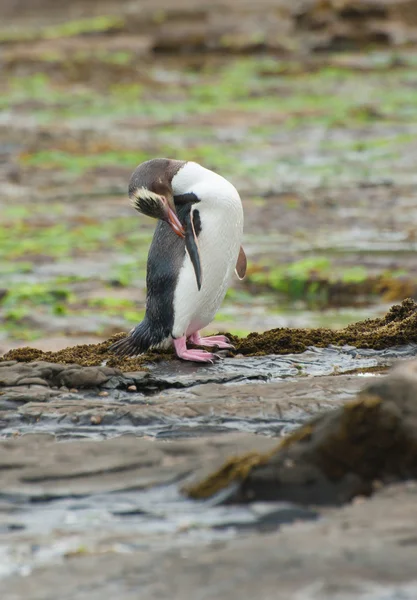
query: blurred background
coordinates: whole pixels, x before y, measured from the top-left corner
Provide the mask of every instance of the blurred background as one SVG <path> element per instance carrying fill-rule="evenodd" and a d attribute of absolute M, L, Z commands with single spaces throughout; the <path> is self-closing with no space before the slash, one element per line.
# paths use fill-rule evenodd
<path fill-rule="evenodd" d="M 417 135 L 417 0 L 212 0 L 205 4 L 195 0 L 95 0 L 0 0 L 0 183 L 0 353 L 23 344 L 53 350 L 78 343 L 98 341 L 136 324 L 144 314 L 146 258 L 155 223 L 130 209 L 126 191 L 131 171 L 143 160 L 159 156 L 195 160 L 229 178 L 241 193 L 245 211 L 245 248 L 250 262 L 246 281 L 234 283 L 212 328 L 240 334 L 282 326 L 338 326 L 386 312 L 388 304 L 417 294 Z"/>

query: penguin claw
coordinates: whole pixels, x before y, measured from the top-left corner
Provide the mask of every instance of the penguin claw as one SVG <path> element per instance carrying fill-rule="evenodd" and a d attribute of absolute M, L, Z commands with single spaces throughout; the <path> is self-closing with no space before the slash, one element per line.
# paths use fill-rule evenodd
<path fill-rule="evenodd" d="M 202 338 L 201 341 L 201 345 L 209 347 L 211 346 L 216 347 L 220 349 L 234 349 L 236 348 L 232 344 L 220 341 L 214 342 L 209 338 Z"/>
<path fill-rule="evenodd" d="M 186 344 L 186 340 L 185 335 L 184 337 L 173 340 L 174 347 L 177 355 L 180 359 L 196 362 L 213 363 L 216 358 L 214 354 L 211 353 L 204 350 L 196 349 L 187 349 Z"/>
<path fill-rule="evenodd" d="M 180 355 L 177 356 L 184 360 L 189 360 L 189 361 L 209 363 L 213 364 L 215 356 L 212 353 L 190 349 L 191 350 L 186 350 Z"/>

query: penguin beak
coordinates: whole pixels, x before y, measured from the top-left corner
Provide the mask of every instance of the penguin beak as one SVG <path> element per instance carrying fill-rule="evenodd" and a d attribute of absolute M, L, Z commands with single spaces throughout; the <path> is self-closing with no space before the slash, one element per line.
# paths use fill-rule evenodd
<path fill-rule="evenodd" d="M 170 205 L 172 204 L 163 196 L 164 203 L 163 201 L 163 218 L 170 226 L 175 233 L 181 238 L 185 238 L 185 231 L 183 226 L 179 220 L 174 207 Z"/>

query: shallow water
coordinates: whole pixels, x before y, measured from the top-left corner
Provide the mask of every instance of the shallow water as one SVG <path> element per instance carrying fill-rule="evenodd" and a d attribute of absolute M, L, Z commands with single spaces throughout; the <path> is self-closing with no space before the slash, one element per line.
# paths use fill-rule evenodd
<path fill-rule="evenodd" d="M 0 578 L 13 574 L 27 575 L 36 567 L 46 564 L 57 563 L 69 553 L 89 553 L 100 548 L 105 551 L 106 543 L 100 533 L 105 527 L 105 537 L 119 539 L 110 546 L 113 552 L 129 553 L 139 549 L 151 551 L 162 547 L 166 549 L 200 545 L 233 538 L 240 532 L 254 530 L 273 531 L 282 523 L 287 523 L 297 519 L 313 519 L 318 518 L 313 510 L 300 508 L 286 503 L 255 503 L 249 506 L 236 507 L 216 506 L 221 500 L 221 496 L 208 502 L 198 502 L 187 500 L 179 493 L 177 484 L 143 491 L 93 495 L 84 498 L 55 500 L 30 506 L 23 504 L 15 507 L 16 514 L 7 528 L 14 533 L 15 542 L 12 551 L 0 546 Z M 39 536 L 39 543 L 35 547 L 25 544 L 24 539 L 28 536 Z"/>

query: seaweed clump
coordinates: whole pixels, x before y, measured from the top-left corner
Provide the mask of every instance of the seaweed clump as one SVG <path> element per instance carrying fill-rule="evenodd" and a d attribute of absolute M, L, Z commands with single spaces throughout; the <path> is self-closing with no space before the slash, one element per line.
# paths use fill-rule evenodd
<path fill-rule="evenodd" d="M 399 305 L 394 305 L 384 317 L 355 323 L 343 329 L 335 330 L 324 328 L 309 329 L 285 328 L 272 329 L 263 333 L 252 333 L 243 338 L 228 334 L 236 349 L 231 354 L 242 354 L 246 356 L 259 356 L 273 354 L 303 353 L 310 346 L 325 347 L 329 345 L 351 345 L 360 348 L 380 349 L 417 342 L 417 305 L 412 299 L 406 299 Z M 25 347 L 12 350 L 0 358 L 0 361 L 14 360 L 21 362 L 41 361 L 69 364 L 78 364 L 82 366 L 99 366 L 105 361 L 106 366 L 118 368 L 124 372 L 146 370 L 146 364 L 175 357 L 171 350 L 153 350 L 134 358 L 123 358 L 109 352 L 110 345 L 117 340 L 122 339 L 126 334 L 120 333 L 101 343 L 69 347 L 57 352 L 44 352 L 40 350 Z"/>
<path fill-rule="evenodd" d="M 66 364 L 77 364 L 83 366 L 98 366 L 104 364 L 108 367 L 118 368 L 124 372 L 147 370 L 145 365 L 154 362 L 166 359 L 172 358 L 173 354 L 171 350 L 160 351 L 156 350 L 150 351 L 133 358 L 120 357 L 108 351 L 109 347 L 116 341 L 125 337 L 125 333 L 118 333 L 105 341 L 97 344 L 88 344 L 73 346 L 54 352 L 45 352 L 35 348 L 24 347 L 11 350 L 0 358 L 0 362 L 14 360 L 20 362 L 26 362 L 41 361 Z"/>
<path fill-rule="evenodd" d="M 230 335 L 237 352 L 249 356 L 258 356 L 271 354 L 303 353 L 309 346 L 324 347 L 331 345 L 350 345 L 360 348 L 380 349 L 417 342 L 417 304 L 411 299 L 406 299 L 399 305 L 394 305 L 384 317 L 366 320 L 351 324 L 345 328 L 338 330 L 334 330 L 326 328 L 306 329 L 279 328 L 270 330 L 263 333 L 251 333 L 245 339 Z"/>
<path fill-rule="evenodd" d="M 239 483 L 237 490 L 233 489 L 229 502 L 270 501 L 287 501 L 305 504 L 328 504 L 339 505 L 350 500 L 357 495 L 369 495 L 381 484 L 417 478 L 417 360 L 399 367 L 386 377 L 371 384 L 353 400 L 337 410 L 332 410 L 316 417 L 280 442 L 276 448 L 265 454 L 252 453 L 229 459 L 221 468 L 206 479 L 187 488 L 185 492 L 193 498 L 206 498 L 235 482 Z"/>

